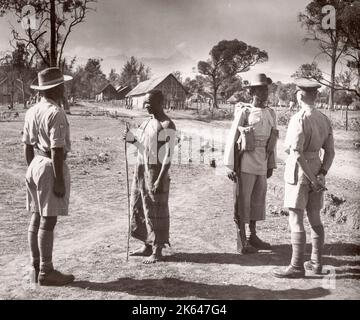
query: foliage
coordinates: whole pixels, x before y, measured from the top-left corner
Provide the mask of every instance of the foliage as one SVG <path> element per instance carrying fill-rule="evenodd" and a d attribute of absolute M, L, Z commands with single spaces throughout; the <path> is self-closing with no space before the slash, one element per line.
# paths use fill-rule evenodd
<path fill-rule="evenodd" d="M 26 44 L 26 49 L 31 52 L 30 62 L 36 57 L 40 59 L 41 63 L 50 67 L 50 59 L 53 54 L 56 61 L 56 65 L 63 68 L 64 64 L 64 57 L 63 57 L 65 46 L 70 34 L 77 25 L 83 22 L 86 16 L 90 10 L 94 10 L 92 5 L 97 0 L 54 0 L 50 1 L 30 0 L 0 0 L 0 17 L 12 12 L 17 18 L 18 26 L 12 26 L 12 35 L 15 41 L 21 42 Z M 28 5 L 32 6 L 36 14 L 37 21 L 37 25 L 35 29 L 29 28 L 25 30 L 21 28 L 21 22 L 23 18 L 23 8 Z M 51 17 L 52 12 L 54 15 L 55 33 L 51 35 L 51 40 L 54 40 L 55 50 L 50 49 L 49 36 Z M 55 5 L 55 13 L 52 9 L 51 5 L 52 1 Z"/>
<path fill-rule="evenodd" d="M 234 77 L 239 73 L 248 71 L 250 68 L 258 63 L 264 62 L 268 60 L 268 56 L 267 52 L 247 44 L 245 42 L 236 39 L 232 40 L 222 40 L 212 48 L 209 54 L 210 58 L 206 61 L 198 61 L 198 70 L 200 74 L 204 75 L 207 85 L 211 88 L 212 94 L 214 98 L 213 107 L 217 109 L 217 95 L 220 88 L 224 83 L 225 81 Z"/>
<path fill-rule="evenodd" d="M 129 86 L 133 88 L 140 82 L 147 80 L 150 78 L 151 71 L 149 67 L 146 67 L 143 63 L 133 56 L 131 56 L 130 60 L 127 61 L 124 66 L 121 73 L 120 77 L 120 81 L 123 86 Z"/>
<path fill-rule="evenodd" d="M 183 84 L 186 90 L 191 94 L 197 93 L 201 95 L 202 94 L 205 92 L 205 81 L 204 77 L 200 75 L 195 75 L 197 76 L 193 79 L 190 79 L 190 77 L 187 77 L 184 82 Z"/>
<path fill-rule="evenodd" d="M 115 69 L 111 68 L 111 70 L 108 76 L 108 81 L 114 85 L 115 87 L 120 84 L 121 80 L 121 78 L 119 74 L 118 73 L 117 74 Z"/>
<path fill-rule="evenodd" d="M 360 36 L 360 6 L 358 0 L 314 0 L 305 7 L 305 11 L 299 14 L 299 20 L 308 33 L 303 41 L 315 41 L 318 45 L 319 53 L 315 58 L 320 55 L 326 55 L 331 60 L 331 69 L 330 80 L 325 79 L 320 69 L 318 68 L 316 63 L 302 65 L 295 75 L 312 78 L 321 84 L 330 88 L 329 104 L 331 109 L 333 108 L 335 90 L 344 90 L 352 92 L 360 97 L 359 83 L 360 75 L 360 56 L 359 52 Z M 357 69 L 357 83 L 355 88 L 341 86 L 336 80 L 336 65 L 342 59 L 346 59 L 348 68 Z M 321 9 L 326 5 L 332 5 L 336 11 L 336 30 L 323 28 L 322 21 L 324 17 Z"/>
<path fill-rule="evenodd" d="M 29 58 L 29 54 L 24 44 L 19 42 L 18 41 L 12 52 L 8 52 L 3 55 L 0 59 L 0 80 L 7 78 L 10 85 L 10 103 L 13 107 L 14 100 L 14 96 L 16 88 L 20 88 L 22 92 L 23 98 L 24 107 L 26 108 L 26 89 L 29 85 L 31 81 L 35 78 L 36 72 L 30 63 Z"/>

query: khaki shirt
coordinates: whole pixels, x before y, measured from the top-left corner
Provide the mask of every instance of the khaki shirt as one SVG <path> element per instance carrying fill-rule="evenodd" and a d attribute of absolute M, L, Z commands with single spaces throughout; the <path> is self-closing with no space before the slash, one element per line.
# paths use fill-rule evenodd
<path fill-rule="evenodd" d="M 239 126 L 249 126 L 253 128 L 255 140 L 255 150 L 251 151 L 246 151 L 242 154 L 241 163 L 241 172 L 257 175 L 267 175 L 268 163 L 268 156 L 266 150 L 266 145 L 271 133 L 271 129 L 276 127 L 276 123 L 275 112 L 269 108 L 245 107 L 241 109 L 241 114 Z M 271 168 L 276 168 L 275 162 Z M 275 153 L 274 157 L 276 158 L 276 153 Z"/>
<path fill-rule="evenodd" d="M 313 107 L 309 106 L 305 106 L 297 113 L 290 120 L 285 140 L 285 144 L 286 152 L 290 155 L 286 161 L 285 174 L 285 181 L 291 184 L 308 184 L 309 182 L 298 165 L 296 159 L 293 155 L 292 151 L 297 151 L 303 153 L 308 163 L 310 168 L 315 175 L 319 172 L 320 168 L 327 170 L 329 170 L 334 158 L 334 143 L 333 132 L 330 120 L 322 113 Z M 324 149 L 324 155 L 322 161 L 320 158 L 320 150 Z"/>
<path fill-rule="evenodd" d="M 49 152 L 53 148 L 64 148 L 65 153 L 71 151 L 70 134 L 69 124 L 64 110 L 53 101 L 42 97 L 41 101 L 32 107 L 26 112 L 23 133 L 22 142 L 26 144 L 31 145 L 44 152 Z"/>

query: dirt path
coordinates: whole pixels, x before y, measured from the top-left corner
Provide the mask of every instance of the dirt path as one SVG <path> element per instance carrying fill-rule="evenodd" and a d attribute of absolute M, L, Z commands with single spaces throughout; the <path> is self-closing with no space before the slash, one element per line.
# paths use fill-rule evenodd
<path fill-rule="evenodd" d="M 22 160 L 18 134 L 21 128 L 21 123 L 6 124 L 0 128 L 1 136 L 7 131 L 6 142 L 0 145 L 0 165 L 3 169 L 0 175 L 1 250 L 0 263 L 0 298 L 15 299 L 243 299 L 360 299 L 359 278 L 359 235 L 345 232 L 344 226 L 326 220 L 327 243 L 324 262 L 330 272 L 328 276 L 311 277 L 293 281 L 274 279 L 269 272 L 276 266 L 286 265 L 290 256 L 289 235 L 286 217 L 269 215 L 267 220 L 259 225 L 260 236 L 273 243 L 273 251 L 246 256 L 238 256 L 235 251 L 235 236 L 231 206 L 232 184 L 207 164 L 174 164 L 171 171 L 172 180 L 170 205 L 171 215 L 171 248 L 165 249 L 166 261 L 150 266 L 143 265 L 140 258 L 132 258 L 126 263 L 126 248 L 127 216 L 123 144 L 117 132 L 121 132 L 122 124 L 117 120 L 102 118 L 86 119 L 82 117 L 72 116 L 70 122 L 72 127 L 73 153 L 69 160 L 72 176 L 71 215 L 60 220 L 56 230 L 54 260 L 59 269 L 75 273 L 77 281 L 69 288 L 45 288 L 33 287 L 27 282 L 28 262 L 26 235 L 28 216 L 24 211 L 24 199 L 23 176 L 25 168 Z M 282 182 L 281 166 L 269 184 L 268 201 L 269 209 L 281 206 L 282 191 L 276 186 Z M 102 152 L 109 153 L 107 162 L 94 164 L 94 156 Z M 131 249 L 139 244 L 131 239 Z M 93 140 L 84 140 L 85 135 Z"/>

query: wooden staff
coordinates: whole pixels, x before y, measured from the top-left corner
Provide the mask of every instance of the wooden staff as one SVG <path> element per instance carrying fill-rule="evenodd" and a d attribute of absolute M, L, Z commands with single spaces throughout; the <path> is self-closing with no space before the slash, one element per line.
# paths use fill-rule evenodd
<path fill-rule="evenodd" d="M 128 169 L 127 150 L 127 142 L 125 137 L 125 157 L 126 175 L 127 194 L 128 210 L 128 230 L 127 239 L 126 258 L 126 262 L 128 262 L 129 256 L 129 251 L 130 233 L 130 202 L 129 183 Z M 129 125 L 127 121 L 125 124 L 128 133 L 129 129 Z"/>

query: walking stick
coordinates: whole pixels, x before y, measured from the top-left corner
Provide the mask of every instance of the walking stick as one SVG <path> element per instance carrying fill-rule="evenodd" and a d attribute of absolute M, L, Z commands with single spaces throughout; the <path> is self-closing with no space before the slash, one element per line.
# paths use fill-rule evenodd
<path fill-rule="evenodd" d="M 129 185 L 128 168 L 127 149 L 127 142 L 125 137 L 125 157 L 126 175 L 127 194 L 128 213 L 128 230 L 127 239 L 126 258 L 126 262 L 128 262 L 129 256 L 129 251 L 130 233 L 130 202 Z M 129 127 L 128 122 L 125 123 L 125 125 L 128 132 Z"/>

